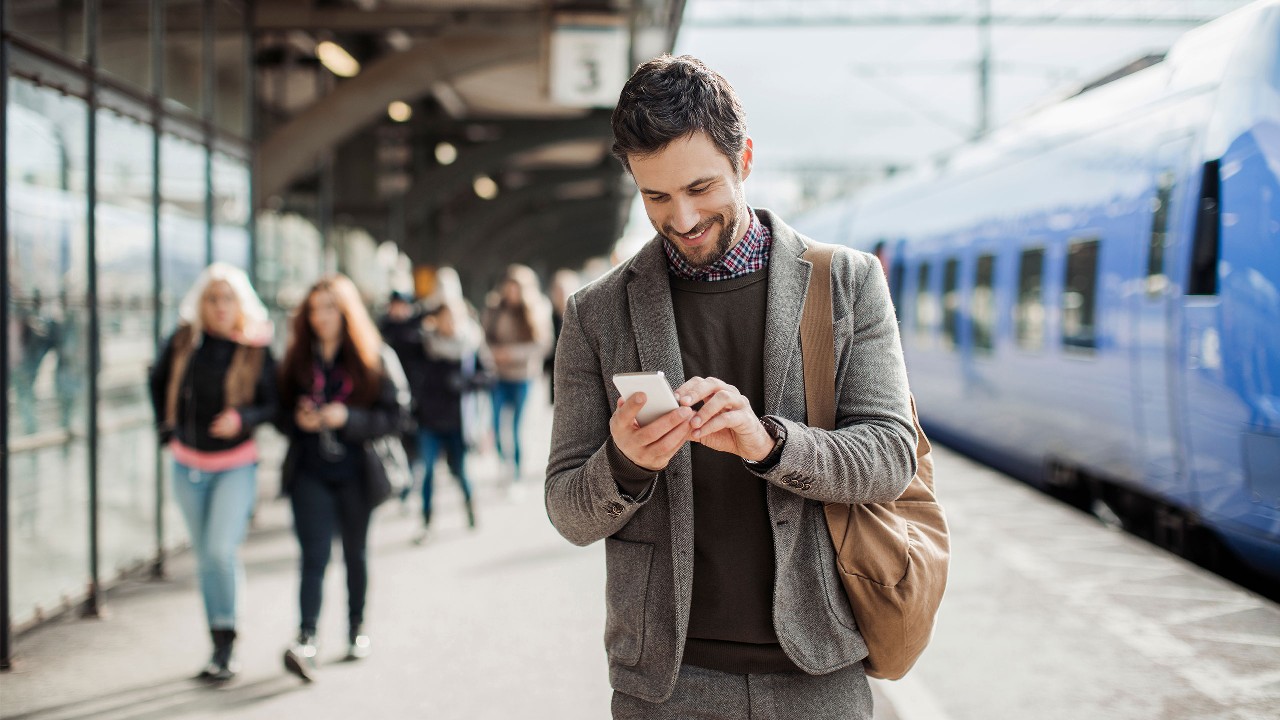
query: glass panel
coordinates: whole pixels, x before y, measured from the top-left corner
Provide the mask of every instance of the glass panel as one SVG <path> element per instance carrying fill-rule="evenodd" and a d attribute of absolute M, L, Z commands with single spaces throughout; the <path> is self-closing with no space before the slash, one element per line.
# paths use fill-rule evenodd
<path fill-rule="evenodd" d="M 1095 325 L 1094 321 L 1096 298 L 1098 239 L 1072 242 L 1068 247 L 1067 266 L 1062 302 L 1063 342 L 1067 348 L 1086 349 L 1096 348 Z"/>
<path fill-rule="evenodd" d="M 918 269 L 915 309 L 915 326 L 917 335 L 923 342 L 929 338 L 936 319 L 936 307 L 930 286 L 930 263 L 922 263 Z"/>
<path fill-rule="evenodd" d="M 1175 174 L 1169 170 L 1160 174 L 1157 180 L 1157 190 L 1152 202 L 1153 218 L 1148 252 L 1146 290 L 1148 294 L 1157 295 L 1164 291 L 1167 284 L 1167 279 L 1164 273 L 1164 256 L 1168 234 L 1169 206 L 1174 188 Z"/>
<path fill-rule="evenodd" d="M 6 182 L 8 222 L 6 257 L 10 272 L 5 300 L 8 304 L 12 353 L 7 371 L 9 412 L 10 514 L 12 619 L 20 623 L 83 593 L 88 574 L 88 498 L 86 454 L 86 274 L 87 252 L 86 185 L 87 109 L 83 101 L 11 77 L 9 91 Z"/>
<path fill-rule="evenodd" d="M 207 256 L 205 208 L 205 175 L 206 149 L 202 146 L 171 135 L 162 137 L 161 156 L 161 303 L 162 307 L 161 326 L 163 334 L 170 334 L 176 325 L 178 304 L 205 265 Z"/>
<path fill-rule="evenodd" d="M 101 0 L 100 62 L 102 69 L 146 91 L 150 91 L 152 81 L 150 0 Z"/>
<path fill-rule="evenodd" d="M 3 4 L 8 12 L 7 28 L 64 54 L 79 59 L 85 59 L 84 26 L 84 14 L 85 0 L 6 0 Z"/>
<path fill-rule="evenodd" d="M 301 302 L 311 284 L 318 279 L 322 271 L 323 256 L 321 235 L 313 223 L 296 214 L 283 214 L 269 211 L 257 214 L 257 286 L 261 297 L 272 314 L 276 329 L 274 348 L 278 357 L 282 357 L 288 313 Z"/>
<path fill-rule="evenodd" d="M 164 43 L 164 82 L 166 99 L 185 107 L 198 114 L 202 113 L 203 63 L 202 0 L 165 0 L 164 5 L 165 30 Z"/>
<path fill-rule="evenodd" d="M 975 353 L 990 354 L 993 349 L 995 329 L 995 302 L 993 288 L 995 256 L 988 254 L 979 257 L 977 261 L 974 287 L 971 300 L 971 324 L 972 340 Z"/>
<path fill-rule="evenodd" d="M 215 12 L 216 34 L 214 40 L 215 46 L 216 82 L 214 106 L 216 123 L 221 129 L 240 137 L 247 137 L 245 84 L 247 78 L 245 16 L 241 2 L 230 0 L 215 0 Z"/>
<path fill-rule="evenodd" d="M 1044 249 L 1036 249 L 1024 250 L 1020 257 L 1019 270 L 1019 286 L 1017 303 L 1015 311 L 1015 329 L 1018 346 L 1024 349 L 1037 350 L 1043 348 L 1045 316 L 1042 287 Z"/>
<path fill-rule="evenodd" d="M 958 272 L 959 264 L 958 260 L 953 258 L 945 262 L 944 271 L 942 300 L 943 304 L 943 329 L 944 347 L 953 350 L 958 346 L 959 334 L 960 308 L 960 295 L 958 291 Z"/>
<path fill-rule="evenodd" d="M 99 150 L 97 223 L 101 360 L 99 387 L 100 462 L 111 470 L 100 474 L 99 498 L 102 568 L 123 571 L 154 555 L 156 438 L 146 373 L 154 357 L 153 304 L 152 129 L 145 124 L 104 110 L 98 113 Z"/>
<path fill-rule="evenodd" d="M 213 254 L 214 260 L 225 261 L 247 270 L 249 263 L 249 234 L 248 230 L 249 208 L 250 171 L 247 164 L 223 153 L 215 153 L 213 159 L 213 191 L 214 239 Z"/>

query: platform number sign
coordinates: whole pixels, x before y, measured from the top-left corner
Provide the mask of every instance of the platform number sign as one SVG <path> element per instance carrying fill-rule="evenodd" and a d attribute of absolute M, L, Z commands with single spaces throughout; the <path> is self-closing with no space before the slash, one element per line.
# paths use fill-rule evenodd
<path fill-rule="evenodd" d="M 563 25 L 556 28 L 552 37 L 550 71 L 552 100 L 560 104 L 578 107 L 613 107 L 627 77 L 629 48 L 628 35 L 625 27 L 613 25 Z"/>

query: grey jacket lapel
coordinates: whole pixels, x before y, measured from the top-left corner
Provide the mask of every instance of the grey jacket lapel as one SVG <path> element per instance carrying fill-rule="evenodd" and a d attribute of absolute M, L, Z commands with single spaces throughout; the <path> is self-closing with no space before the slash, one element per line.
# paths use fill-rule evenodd
<path fill-rule="evenodd" d="M 642 371 L 663 371 L 669 382 L 676 386 L 684 382 L 684 376 L 667 269 L 667 260 L 659 239 L 654 239 L 641 249 L 630 269 L 632 274 L 627 286 L 630 315 Z"/>
<path fill-rule="evenodd" d="M 764 366 L 765 380 L 765 406 L 760 414 L 775 414 L 787 417 L 784 393 L 792 380 L 790 371 L 793 361 L 799 364 L 798 349 L 798 331 L 813 264 L 799 257 L 807 249 L 799 235 L 768 210 L 757 209 L 758 218 L 770 227 L 773 238 L 769 264 L 769 279 Z"/>

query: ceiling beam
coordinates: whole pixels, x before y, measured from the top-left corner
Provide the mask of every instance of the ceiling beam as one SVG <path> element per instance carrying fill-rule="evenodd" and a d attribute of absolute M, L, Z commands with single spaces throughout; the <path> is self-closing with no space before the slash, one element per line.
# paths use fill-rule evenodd
<path fill-rule="evenodd" d="M 326 152 L 348 137 L 383 116 L 389 103 L 395 100 L 410 102 L 430 93 L 433 85 L 491 67 L 516 62 L 535 62 L 540 45 L 538 35 L 531 33 L 526 36 L 473 35 L 437 39 L 406 51 L 389 55 L 371 64 L 356 77 L 340 83 L 335 90 L 273 132 L 260 146 L 256 156 L 255 200 L 260 206 L 268 198 L 285 190 L 291 182 L 312 171 Z"/>

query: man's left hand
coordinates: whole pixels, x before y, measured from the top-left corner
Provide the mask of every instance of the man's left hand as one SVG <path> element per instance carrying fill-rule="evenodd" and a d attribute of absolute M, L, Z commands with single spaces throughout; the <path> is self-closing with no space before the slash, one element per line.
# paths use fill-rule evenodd
<path fill-rule="evenodd" d="M 737 455 L 746 460 L 758 462 L 766 458 L 774 448 L 775 442 L 754 412 L 748 399 L 735 387 L 716 378 L 693 377 L 674 391 L 681 406 L 692 406 L 700 402 L 702 406 L 689 422 L 693 429 L 692 440 L 712 449 Z"/>

